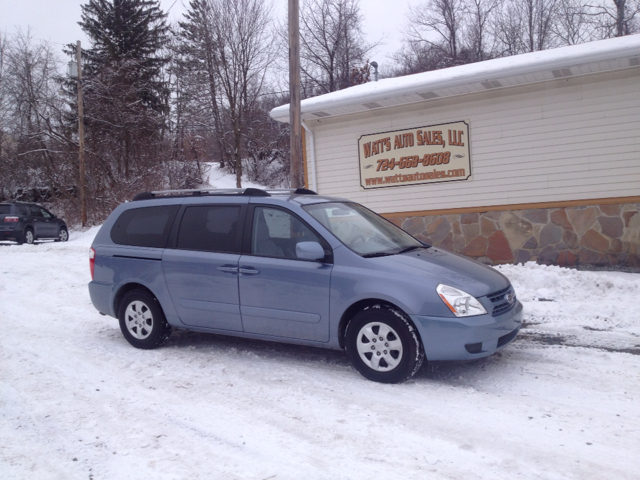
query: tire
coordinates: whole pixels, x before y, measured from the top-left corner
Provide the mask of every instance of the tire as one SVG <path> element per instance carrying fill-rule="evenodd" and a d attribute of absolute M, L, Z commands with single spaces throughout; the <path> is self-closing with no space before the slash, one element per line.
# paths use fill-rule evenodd
<path fill-rule="evenodd" d="M 35 240 L 35 237 L 32 229 L 31 228 L 27 228 L 24 232 L 21 239 L 17 242 L 20 244 L 26 243 L 27 244 L 33 244 Z"/>
<path fill-rule="evenodd" d="M 62 227 L 59 232 L 58 235 L 58 237 L 54 240 L 57 242 L 64 242 L 68 241 L 69 237 L 68 231 L 66 228 Z"/>
<path fill-rule="evenodd" d="M 401 383 L 412 377 L 419 369 L 425 357 L 423 348 L 415 328 L 403 312 L 397 309 L 379 305 L 375 305 L 357 313 L 349 323 L 345 332 L 347 353 L 354 367 L 365 377 L 373 381 L 384 383 Z"/>
<path fill-rule="evenodd" d="M 142 349 L 154 349 L 165 343 L 171 334 L 171 327 L 167 322 L 164 314 L 156 298 L 145 290 L 137 289 L 129 292 L 123 298 L 119 311 L 119 324 L 124 337 L 132 346 Z"/>

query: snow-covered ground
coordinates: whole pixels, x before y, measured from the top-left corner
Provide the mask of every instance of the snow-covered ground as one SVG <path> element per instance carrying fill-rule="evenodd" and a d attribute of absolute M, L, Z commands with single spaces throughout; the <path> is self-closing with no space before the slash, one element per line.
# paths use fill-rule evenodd
<path fill-rule="evenodd" d="M 520 336 L 500 353 L 475 362 L 428 364 L 409 383 L 383 386 L 364 379 L 350 365 L 344 352 L 177 331 L 163 348 L 151 351 L 136 350 L 123 339 L 115 319 L 99 315 L 90 303 L 87 287 L 89 279 L 88 250 L 97 228 L 82 233 L 72 231 L 70 242 L 20 246 L 0 243 L 0 479 L 180 479 L 184 478 L 223 479 L 638 479 L 640 470 L 640 275 L 580 271 L 534 265 L 499 267 L 512 281 L 525 306 L 526 322 Z"/>
<path fill-rule="evenodd" d="M 219 163 L 212 162 L 203 164 L 209 168 L 208 177 L 209 185 L 215 188 L 226 189 L 231 189 L 236 188 L 236 176 L 220 169 Z M 265 187 L 251 182 L 246 179 L 246 177 L 243 177 L 242 184 L 242 188 L 265 188 Z"/>
<path fill-rule="evenodd" d="M 526 309 L 526 326 L 516 341 L 497 355 L 471 363 L 429 364 L 404 385 L 381 385 L 363 379 L 340 352 L 176 331 L 166 346 L 154 351 L 135 350 L 123 339 L 115 319 L 97 314 L 88 297 L 88 248 L 97 229 L 82 233 L 72 232 L 71 242 L 0 246 L 0 479 L 138 478 L 321 479 L 383 478 L 476 479 L 514 478 L 539 479 L 637 479 L 640 468 L 640 321 L 637 307 L 640 296 L 640 275 L 596 273 L 533 265 L 500 267 L 512 280 Z"/>

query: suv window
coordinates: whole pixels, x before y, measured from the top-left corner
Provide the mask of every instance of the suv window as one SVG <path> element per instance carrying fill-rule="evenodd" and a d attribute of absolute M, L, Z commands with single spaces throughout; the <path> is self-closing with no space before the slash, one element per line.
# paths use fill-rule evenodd
<path fill-rule="evenodd" d="M 30 216 L 39 218 L 43 218 L 44 216 L 42 211 L 39 207 L 33 206 L 29 206 Z"/>
<path fill-rule="evenodd" d="M 149 247 L 162 248 L 166 246 L 168 235 L 179 207 L 178 205 L 171 205 L 167 206 L 146 207 L 127 210 L 121 214 L 115 223 L 111 231 L 111 238 L 115 244 Z"/>
<path fill-rule="evenodd" d="M 291 214 L 283 210 L 266 207 L 255 207 L 254 214 L 251 247 L 251 253 L 255 255 L 284 258 L 297 259 L 296 250 L 296 245 L 300 242 L 315 241 L 324 246 L 325 242 L 318 237 L 307 225 Z"/>
<path fill-rule="evenodd" d="M 0 214 L 5 214 L 7 215 L 11 213 L 11 205 L 5 204 L 0 204 Z"/>
<path fill-rule="evenodd" d="M 237 235 L 241 207 L 236 205 L 232 206 L 228 205 L 208 206 L 191 206 L 186 208 L 181 221 L 178 235 L 177 244 L 178 249 L 228 253 L 241 253 Z"/>

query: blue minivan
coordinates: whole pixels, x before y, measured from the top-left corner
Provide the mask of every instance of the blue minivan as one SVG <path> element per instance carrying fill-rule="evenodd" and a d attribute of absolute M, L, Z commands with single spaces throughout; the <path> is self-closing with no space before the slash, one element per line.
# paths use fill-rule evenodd
<path fill-rule="evenodd" d="M 91 280 L 89 287 L 92 302 L 99 312 L 118 318 L 123 335 L 132 346 L 148 350 L 162 345 L 175 328 L 345 350 L 355 368 L 365 377 L 378 382 L 399 383 L 413 376 L 424 360 L 465 360 L 489 356 L 516 338 L 522 322 L 522 308 L 508 279 L 492 268 L 420 242 L 394 224 L 357 203 L 348 200 L 318 195 L 308 190 L 264 190 L 250 188 L 225 190 L 191 190 L 146 192 L 116 208 L 103 225 L 93 243 L 90 255 Z"/>

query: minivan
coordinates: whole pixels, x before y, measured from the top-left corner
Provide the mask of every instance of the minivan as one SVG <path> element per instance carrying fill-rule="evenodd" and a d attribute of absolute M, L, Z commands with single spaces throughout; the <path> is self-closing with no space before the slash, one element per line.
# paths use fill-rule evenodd
<path fill-rule="evenodd" d="M 89 288 L 92 303 L 100 313 L 118 318 L 122 334 L 132 346 L 143 349 L 157 348 L 167 340 L 173 328 L 345 350 L 354 367 L 366 378 L 382 383 L 399 383 L 412 377 L 424 361 L 477 359 L 492 354 L 514 340 L 522 324 L 523 309 L 509 280 L 495 269 L 424 243 L 360 204 L 344 199 L 319 195 L 309 190 L 267 190 L 248 188 L 146 192 L 117 207 L 102 226 L 90 249 L 91 280 Z"/>

